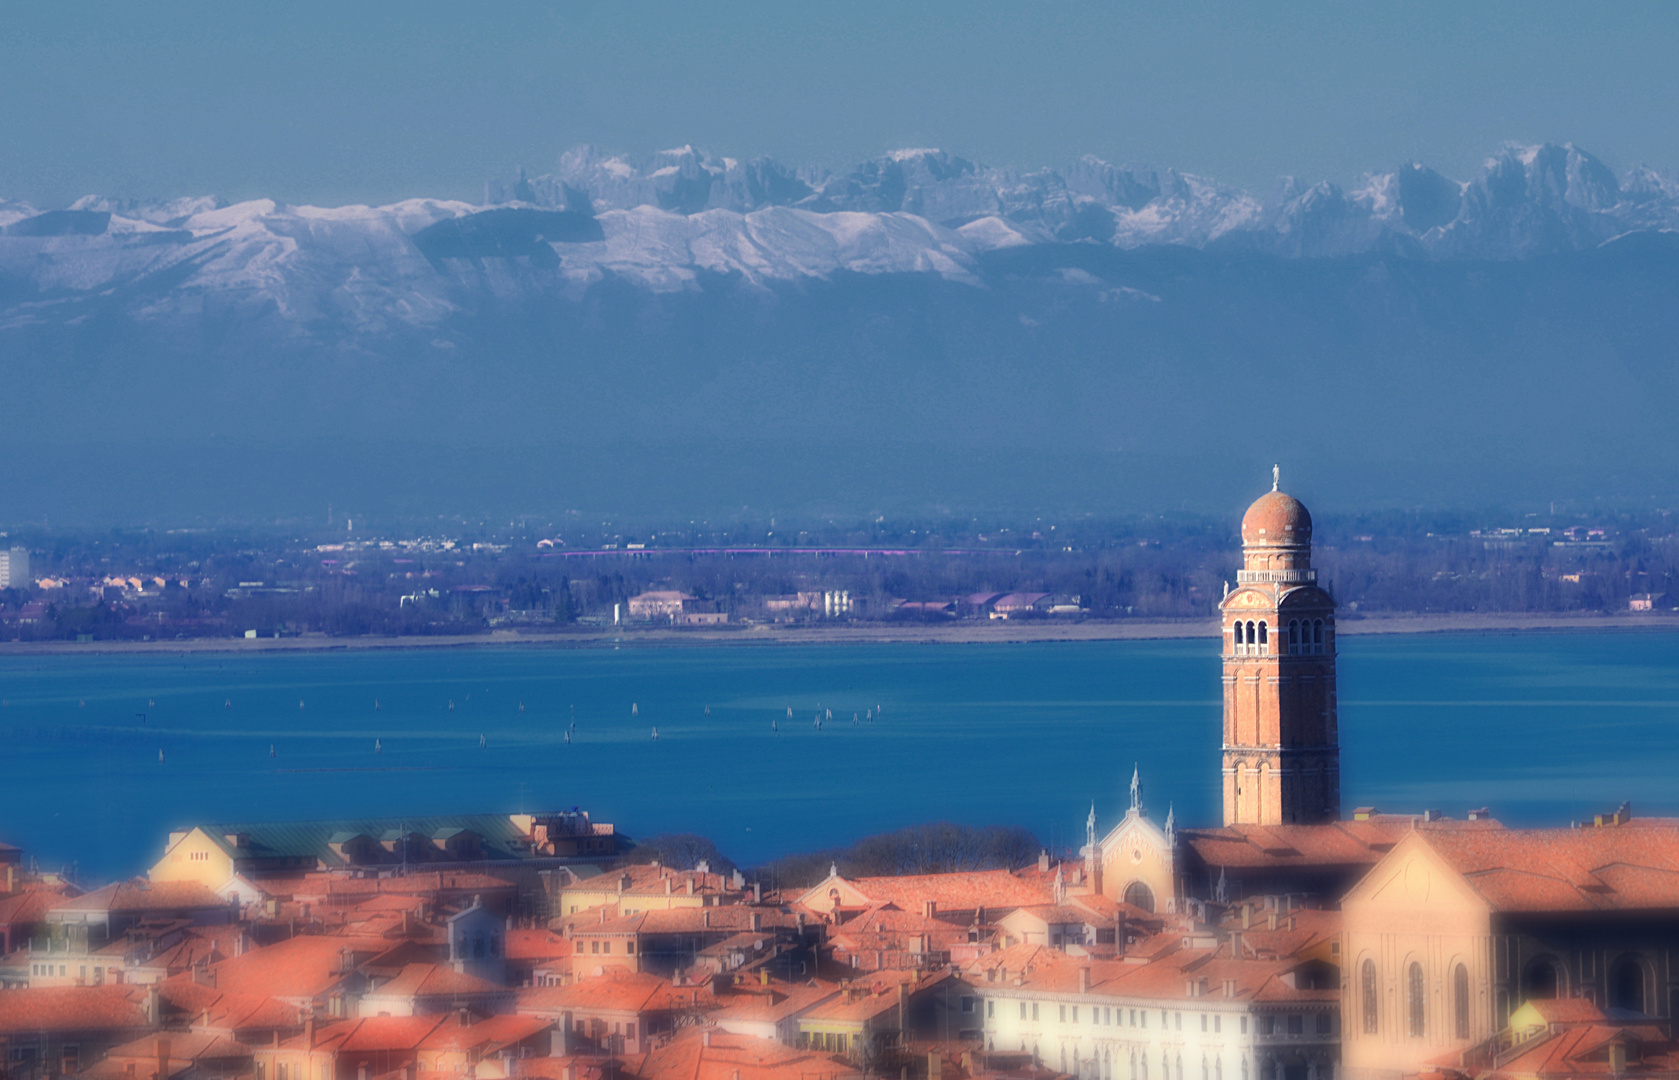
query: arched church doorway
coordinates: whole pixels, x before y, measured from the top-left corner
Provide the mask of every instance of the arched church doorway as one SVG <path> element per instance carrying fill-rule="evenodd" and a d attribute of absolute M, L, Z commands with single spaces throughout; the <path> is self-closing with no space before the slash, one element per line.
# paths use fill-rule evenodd
<path fill-rule="evenodd" d="M 1642 965 L 1633 957 L 1623 957 L 1614 964 L 1610 971 L 1608 983 L 1608 1003 L 1611 1007 L 1625 1009 L 1640 1013 L 1646 1013 L 1645 983 L 1645 973 Z"/>
<path fill-rule="evenodd" d="M 1522 983 L 1523 1000 L 1550 999 L 1558 997 L 1561 986 L 1561 982 L 1558 970 L 1554 962 L 1548 959 L 1538 959 L 1529 964 L 1524 974 Z"/>

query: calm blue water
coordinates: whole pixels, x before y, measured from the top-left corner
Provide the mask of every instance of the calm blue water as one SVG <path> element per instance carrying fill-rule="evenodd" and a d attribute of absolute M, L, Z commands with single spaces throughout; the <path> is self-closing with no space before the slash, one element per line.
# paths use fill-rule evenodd
<path fill-rule="evenodd" d="M 139 872 L 158 858 L 170 827 L 216 821 L 582 806 L 636 836 L 679 830 L 706 834 L 745 864 L 928 819 L 1027 825 L 1053 846 L 1077 845 L 1092 798 L 1105 829 L 1122 811 L 1133 761 L 1142 765 L 1146 801 L 1160 820 L 1172 801 L 1182 823 L 1211 823 L 1218 813 L 1219 666 L 1211 640 L 1024 645 L 918 645 L 442 651 L 190 657 L 70 656 L 0 658 L 0 744 L 8 748 L 0 781 L 0 836 L 55 866 L 74 859 L 87 876 Z M 1679 811 L 1679 633 L 1344 637 L 1340 671 L 1344 804 L 1454 813 L 1485 804 L 1511 822 L 1565 822 L 1630 798 L 1638 812 Z M 872 726 L 850 718 L 879 704 L 884 713 Z M 819 706 L 834 715 L 819 733 L 811 722 Z M 574 743 L 561 734 L 576 710 Z"/>

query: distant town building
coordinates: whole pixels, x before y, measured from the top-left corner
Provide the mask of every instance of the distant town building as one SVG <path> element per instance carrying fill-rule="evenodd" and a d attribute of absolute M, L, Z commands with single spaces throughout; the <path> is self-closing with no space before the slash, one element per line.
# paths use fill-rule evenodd
<path fill-rule="evenodd" d="M 150 869 L 153 882 L 196 881 L 212 889 L 221 889 L 236 877 L 255 880 L 267 875 L 298 875 L 317 870 L 419 870 L 475 866 L 520 866 L 615 855 L 618 840 L 613 825 L 591 822 L 587 811 L 569 811 L 514 815 L 472 814 L 286 822 L 197 825 L 171 833 L 163 857 Z"/>
<path fill-rule="evenodd" d="M 1640 593 L 1630 596 L 1628 606 L 1630 611 L 1645 611 L 1666 610 L 1673 606 L 1672 598 L 1668 594 L 1662 593 Z"/>
<path fill-rule="evenodd" d="M 21 547 L 0 550 L 0 588 L 20 588 L 31 584 L 28 551 Z"/>
<path fill-rule="evenodd" d="M 682 614 L 685 602 L 692 601 L 696 598 L 682 592 L 673 590 L 661 590 L 644 592 L 628 599 L 628 617 L 633 620 L 672 619 Z"/>

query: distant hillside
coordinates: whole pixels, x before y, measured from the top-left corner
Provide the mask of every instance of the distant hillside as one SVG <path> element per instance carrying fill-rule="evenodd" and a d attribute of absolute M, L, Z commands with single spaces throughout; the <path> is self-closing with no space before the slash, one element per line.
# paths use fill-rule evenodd
<path fill-rule="evenodd" d="M 573 151 L 556 173 L 491 192 L 493 207 L 431 200 L 329 209 L 195 199 L 148 206 L 89 199 L 57 212 L 0 202 L 0 364 L 7 418 L 0 445 L 15 463 L 1 517 L 79 520 L 264 516 L 339 507 L 417 513 L 726 513 L 743 507 L 851 514 L 972 508 L 1125 510 L 1225 506 L 1280 460 L 1301 493 L 1342 507 L 1674 495 L 1679 395 L 1679 182 L 1643 169 L 1620 179 L 1573 147 L 1502 150 L 1468 183 L 1407 167 L 1349 191 L 1287 184 L 1267 203 L 1189 176 L 1084 162 L 1069 170 L 1018 174 L 980 168 L 936 152 L 903 152 L 828 178 L 684 151 L 638 163 Z"/>

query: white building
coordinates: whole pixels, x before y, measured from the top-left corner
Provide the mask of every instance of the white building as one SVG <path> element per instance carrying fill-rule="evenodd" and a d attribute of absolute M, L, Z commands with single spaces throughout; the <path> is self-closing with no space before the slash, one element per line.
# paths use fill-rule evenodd
<path fill-rule="evenodd" d="M 1040 1064 L 1090 1080 L 1334 1080 L 1339 1056 L 1339 990 L 1328 988 L 1311 960 L 1251 958 L 1240 939 L 1218 943 L 1212 936 L 1167 940 L 1161 935 L 1154 955 L 1097 960 L 1071 956 L 1051 948 L 1022 944 L 984 958 L 968 968 L 968 979 L 980 993 L 986 1049 L 1030 1052 Z M 1231 959 L 1232 945 L 1244 958 Z"/>
<path fill-rule="evenodd" d="M 31 584 L 28 553 L 26 549 L 19 547 L 13 547 L 8 550 L 0 550 L 0 588 L 22 588 Z"/>

